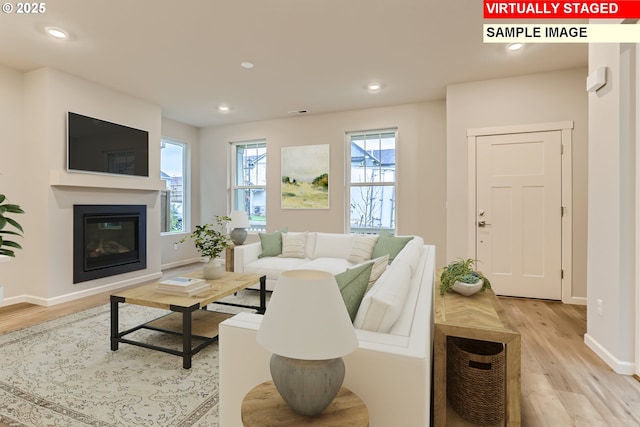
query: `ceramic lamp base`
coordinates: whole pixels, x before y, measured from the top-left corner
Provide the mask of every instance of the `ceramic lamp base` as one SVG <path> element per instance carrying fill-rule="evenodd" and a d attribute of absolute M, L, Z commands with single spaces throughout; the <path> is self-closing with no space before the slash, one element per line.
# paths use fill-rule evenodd
<path fill-rule="evenodd" d="M 273 354 L 271 358 L 270 367 L 272 377 L 277 390 L 285 401 L 294 412 L 307 416 L 315 416 L 321 413 L 333 400 L 341 388 L 345 373 L 345 367 L 342 358 L 323 360 L 305 360 L 293 359 Z"/>
<path fill-rule="evenodd" d="M 242 245 L 246 239 L 248 234 L 245 228 L 234 228 L 230 233 L 230 238 L 235 245 Z"/>

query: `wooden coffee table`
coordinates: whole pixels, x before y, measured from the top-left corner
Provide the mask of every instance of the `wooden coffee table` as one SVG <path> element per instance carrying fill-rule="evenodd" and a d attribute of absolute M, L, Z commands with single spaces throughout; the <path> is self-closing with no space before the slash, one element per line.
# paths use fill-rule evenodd
<path fill-rule="evenodd" d="M 192 364 L 192 356 L 208 345 L 218 340 L 218 324 L 233 315 L 207 310 L 207 305 L 212 303 L 254 309 L 262 315 L 266 309 L 266 277 L 255 274 L 225 272 L 220 279 L 207 280 L 211 288 L 190 297 L 178 296 L 156 292 L 157 282 L 115 293 L 110 296 L 111 306 L 111 351 L 117 351 L 120 343 L 126 343 L 183 357 L 183 368 L 190 369 Z M 173 313 L 124 331 L 119 331 L 119 303 L 126 303 L 169 310 Z M 126 338 L 124 337 L 141 329 L 148 329 L 182 336 L 182 351 Z M 260 282 L 260 306 L 254 306 L 224 302 L 221 299 L 257 283 Z M 187 275 L 187 277 L 202 278 L 202 272 Z M 195 339 L 203 341 L 194 347 L 191 342 Z"/>

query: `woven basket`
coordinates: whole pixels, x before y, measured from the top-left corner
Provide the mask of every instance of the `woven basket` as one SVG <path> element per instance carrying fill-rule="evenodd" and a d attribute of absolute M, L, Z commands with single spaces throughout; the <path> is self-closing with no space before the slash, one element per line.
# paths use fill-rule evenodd
<path fill-rule="evenodd" d="M 505 411 L 505 354 L 504 345 L 500 343 L 473 340 L 454 337 L 448 337 L 447 342 L 447 398 L 456 412 L 464 419 L 473 423 L 484 426 L 497 424 L 503 419 Z"/>

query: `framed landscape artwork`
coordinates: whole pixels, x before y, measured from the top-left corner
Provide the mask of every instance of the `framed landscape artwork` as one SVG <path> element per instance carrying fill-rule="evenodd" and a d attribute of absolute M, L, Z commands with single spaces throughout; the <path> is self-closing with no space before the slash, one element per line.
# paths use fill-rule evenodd
<path fill-rule="evenodd" d="M 282 147 L 281 152 L 281 208 L 286 209 L 329 209 L 329 203 L 328 191 L 329 187 L 329 144 L 318 145 L 291 147 Z"/>

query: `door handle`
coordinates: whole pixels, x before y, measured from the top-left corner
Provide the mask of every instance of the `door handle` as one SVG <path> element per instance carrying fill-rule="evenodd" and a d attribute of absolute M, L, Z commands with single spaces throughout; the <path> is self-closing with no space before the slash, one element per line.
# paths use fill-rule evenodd
<path fill-rule="evenodd" d="M 493 225 L 489 223 L 486 223 L 486 222 L 482 220 L 483 221 L 478 221 L 478 227 L 484 227 L 488 225 Z"/>

